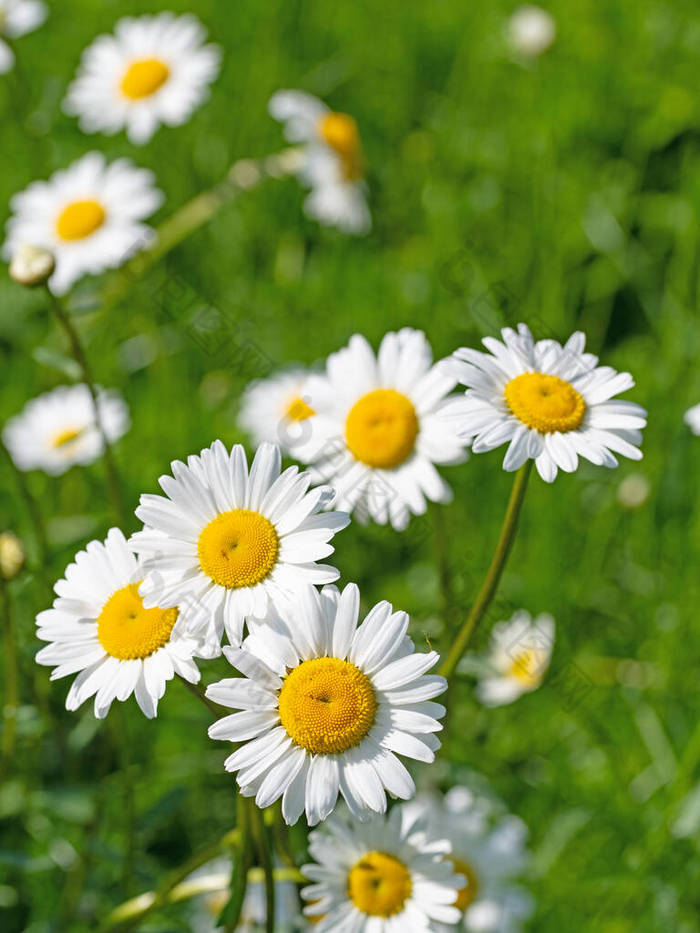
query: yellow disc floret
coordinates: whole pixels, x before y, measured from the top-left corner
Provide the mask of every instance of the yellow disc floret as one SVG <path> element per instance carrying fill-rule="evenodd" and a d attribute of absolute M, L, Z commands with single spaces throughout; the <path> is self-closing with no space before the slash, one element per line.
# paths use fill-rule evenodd
<path fill-rule="evenodd" d="M 51 440 L 51 444 L 54 448 L 59 449 L 67 446 L 80 437 L 83 432 L 83 429 L 64 429 L 56 434 Z"/>
<path fill-rule="evenodd" d="M 97 200 L 90 199 L 71 202 L 61 211 L 56 220 L 56 231 L 59 238 L 65 241 L 74 241 L 86 238 L 91 235 L 102 226 L 106 218 L 106 212 L 104 208 Z"/>
<path fill-rule="evenodd" d="M 464 911 L 472 904 L 476 897 L 478 892 L 478 882 L 474 870 L 470 864 L 456 857 L 450 857 L 455 873 L 465 876 L 466 880 L 466 884 L 458 891 L 457 898 L 455 905 L 460 911 Z"/>
<path fill-rule="evenodd" d="M 322 117 L 319 123 L 318 128 L 321 137 L 328 146 L 333 149 L 341 161 L 344 177 L 348 182 L 360 179 L 363 174 L 363 158 L 359 135 L 356 122 L 351 116 L 338 112 L 329 112 Z"/>
<path fill-rule="evenodd" d="M 148 657 L 168 642 L 178 616 L 178 609 L 144 608 L 138 589 L 140 581 L 128 585 L 114 592 L 103 606 L 97 620 L 97 638 L 104 649 L 110 656 L 123 660 L 127 660 Z"/>
<path fill-rule="evenodd" d="M 505 387 L 504 393 L 506 403 L 513 414 L 524 424 L 542 433 L 565 432 L 577 429 L 582 423 L 586 410 L 586 405 L 582 396 L 572 385 L 556 376 L 535 372 L 526 372 L 509 381 Z"/>
<path fill-rule="evenodd" d="M 216 583 L 230 589 L 255 585 L 265 579 L 275 565 L 279 549 L 279 540 L 273 524 L 260 513 L 245 509 L 235 509 L 220 514 L 203 529 L 198 538 L 198 553 L 201 569 Z"/>
<path fill-rule="evenodd" d="M 401 912 L 412 891 L 412 883 L 409 871 L 405 864 L 391 854 L 375 851 L 367 854 L 351 868 L 348 878 L 348 896 L 359 911 L 370 916 L 389 917 Z"/>
<path fill-rule="evenodd" d="M 294 421 L 300 421 L 305 420 L 314 415 L 315 412 L 302 397 L 295 397 L 288 405 L 285 413 L 287 418 Z"/>
<path fill-rule="evenodd" d="M 324 657 L 304 661 L 287 675 L 279 694 L 279 713 L 281 724 L 296 743 L 313 754 L 338 754 L 360 743 L 374 723 L 377 703 L 373 687 L 368 677 L 353 664 L 345 660 Z"/>
<path fill-rule="evenodd" d="M 121 83 L 121 90 L 123 95 L 131 100 L 140 100 L 154 94 L 167 80 L 170 74 L 170 69 L 165 63 L 158 59 L 153 58 L 133 61 L 124 74 Z"/>
<path fill-rule="evenodd" d="M 355 459 L 375 468 L 393 468 L 405 461 L 413 452 L 419 429 L 419 422 L 412 402 L 404 395 L 392 389 L 377 389 L 361 397 L 351 409 L 346 419 L 345 428 L 346 443 Z"/>
<path fill-rule="evenodd" d="M 507 672 L 507 676 L 516 680 L 526 689 L 535 689 L 542 680 L 546 659 L 542 652 L 531 649 L 526 649 L 517 654 Z"/>

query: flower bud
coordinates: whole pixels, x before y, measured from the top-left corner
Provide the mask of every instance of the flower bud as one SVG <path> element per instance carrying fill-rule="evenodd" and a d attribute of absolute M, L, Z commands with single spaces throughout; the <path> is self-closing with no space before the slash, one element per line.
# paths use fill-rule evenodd
<path fill-rule="evenodd" d="M 21 541 L 17 536 L 10 532 L 4 532 L 0 534 L 0 575 L 6 580 L 10 580 L 16 577 L 22 568 L 25 560 L 25 554 Z"/>
<path fill-rule="evenodd" d="M 45 248 L 25 244 L 19 247 L 15 252 L 10 263 L 9 272 L 12 279 L 19 284 L 32 287 L 45 284 L 54 271 L 55 263 L 53 254 Z"/>

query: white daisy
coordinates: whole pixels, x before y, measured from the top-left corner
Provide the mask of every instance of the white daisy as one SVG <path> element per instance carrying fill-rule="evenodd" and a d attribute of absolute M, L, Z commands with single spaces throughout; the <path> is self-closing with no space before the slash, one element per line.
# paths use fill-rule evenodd
<path fill-rule="evenodd" d="M 422 933 L 438 929 L 438 925 L 456 923 L 461 915 L 455 904 L 458 890 L 465 884 L 465 877 L 455 873 L 447 856 L 450 851 L 449 841 L 436 835 L 418 814 L 405 806 L 395 806 L 388 816 L 379 816 L 364 824 L 359 824 L 335 814 L 320 828 L 309 834 L 309 850 L 314 862 L 303 867 L 302 872 L 313 883 L 302 890 L 302 897 L 309 902 L 304 912 L 310 919 L 319 918 L 315 929 L 320 933 Z"/>
<path fill-rule="evenodd" d="M 482 703 L 488 706 L 497 706 L 512 703 L 524 693 L 531 692 L 539 687 L 548 668 L 554 644 L 555 621 L 549 614 L 541 614 L 532 619 L 529 613 L 523 610 L 517 610 L 509 622 L 500 622 L 493 627 L 486 669 L 481 678 L 477 688 L 477 694 Z"/>
<path fill-rule="evenodd" d="M 235 445 L 229 454 L 220 440 L 196 456 L 189 457 L 186 465 L 179 461 L 172 462 L 173 477 L 163 476 L 158 480 L 167 497 L 143 494 L 135 514 L 146 526 L 130 539 L 135 551 L 145 557 L 146 576 L 142 588 L 145 604 L 180 605 L 184 623 L 198 630 L 203 624 L 211 650 L 218 652 L 224 627 L 232 644 L 240 644 L 245 616 L 263 617 L 272 606 L 283 607 L 289 599 L 296 600 L 308 586 L 337 580 L 339 573 L 334 567 L 315 563 L 335 551 L 329 540 L 349 523 L 349 516 L 341 512 L 322 512 L 332 498 L 332 490 L 325 486 L 309 490 L 310 475 L 291 466 L 280 475 L 281 454 L 277 445 L 261 444 L 249 471 L 243 446 Z"/>
<path fill-rule="evenodd" d="M 308 375 L 304 369 L 292 369 L 262 380 L 256 380 L 247 387 L 243 395 L 238 421 L 251 436 L 255 444 L 266 442 L 278 443 L 285 452 L 291 452 L 303 441 L 307 440 L 308 420 L 314 413 L 305 394 L 305 385 Z"/>
<path fill-rule="evenodd" d="M 377 603 L 358 628 L 359 590 L 350 583 L 340 595 L 336 587 L 306 588 L 281 618 L 247 622 L 251 633 L 240 648 L 224 648 L 227 659 L 245 676 L 221 681 L 207 688 L 207 697 L 222 705 L 241 710 L 216 722 L 209 730 L 210 738 L 243 743 L 225 762 L 226 770 L 236 772 L 242 795 L 255 796 L 257 805 L 263 809 L 282 796 L 282 812 L 287 823 L 294 824 L 305 810 L 310 826 L 327 817 L 334 809 L 339 791 L 358 820 L 386 810 L 386 792 L 406 800 L 415 792 L 414 782 L 396 754 L 430 762 L 440 744 L 434 733 L 440 730 L 445 707 L 430 701 L 446 689 L 445 678 L 426 674 L 438 661 L 437 652 L 416 653 L 407 632 L 409 618 L 386 602 Z"/>
<path fill-rule="evenodd" d="M 14 39 L 31 32 L 38 28 L 47 19 L 48 11 L 46 4 L 40 0 L 0 0 L 0 74 L 10 71 L 14 64 L 15 58 L 12 48 L 3 38 Z"/>
<path fill-rule="evenodd" d="M 49 281 L 51 289 L 58 294 L 65 293 L 76 280 L 86 273 L 95 274 L 120 265 L 129 256 L 149 243 L 154 235 L 152 229 L 141 222 L 160 206 L 164 197 L 154 186 L 154 173 L 135 167 L 128 159 L 120 159 L 108 164 L 101 153 L 90 152 L 66 169 L 54 173 L 48 181 L 33 182 L 23 191 L 13 196 L 10 202 L 13 215 L 7 222 L 3 256 L 10 261 L 18 248 L 27 245 L 46 248 L 55 256 L 56 268 Z"/>
<path fill-rule="evenodd" d="M 528 854 L 526 849 L 527 827 L 517 816 L 498 814 L 493 802 L 477 794 L 469 787 L 455 786 L 444 797 L 429 793 L 420 795 L 406 807 L 411 810 L 415 808 L 433 834 L 448 839 L 451 845 L 451 853 L 448 857 L 455 871 L 464 876 L 468 883 L 459 891 L 456 905 L 462 914 L 459 926 L 470 933 L 519 933 L 525 920 L 532 915 L 534 903 L 530 893 L 512 881 L 526 866 Z M 455 930 L 454 926 L 439 924 L 435 928 L 442 933 Z"/>
<path fill-rule="evenodd" d="M 66 569 L 65 578 L 56 582 L 53 608 L 42 612 L 37 616 L 38 638 L 51 643 L 38 651 L 37 663 L 56 667 L 50 676 L 52 680 L 79 672 L 68 693 L 65 708 L 75 710 L 88 698 L 95 695 L 94 710 L 96 718 L 105 718 L 114 698 L 124 701 L 133 693 L 144 714 L 149 718 L 156 717 L 158 701 L 164 694 L 166 682 L 176 674 L 195 684 L 201 677 L 192 656 L 198 653 L 198 641 L 183 634 L 180 626 L 175 627 L 178 609 L 145 608 L 139 593 L 139 585 L 144 573 L 143 568 L 130 549 L 121 531 L 113 527 L 104 542 L 92 541 Z"/>
<path fill-rule="evenodd" d="M 160 125 L 176 126 L 184 124 L 209 95 L 209 86 L 219 73 L 221 53 L 217 45 L 204 45 L 207 31 L 192 14 L 177 16 L 169 11 L 157 15 L 125 18 L 118 21 L 113 35 L 101 35 L 84 51 L 77 76 L 69 88 L 64 104 L 66 112 L 79 118 L 80 127 L 84 132 L 113 134 L 125 128 L 129 141 L 136 145 L 147 143 Z"/>
<path fill-rule="evenodd" d="M 313 475 L 332 483 L 337 492 L 336 505 L 364 521 L 370 518 L 383 525 L 389 521 L 398 531 L 406 528 L 411 514 L 424 514 L 427 501 L 450 502 L 451 491 L 433 464 L 457 464 L 467 459 L 466 442 L 459 438 L 456 428 L 438 416 L 448 394 L 457 384 L 450 365 L 444 361 L 433 365 L 431 348 L 422 331 L 405 328 L 384 335 L 377 357 L 363 336 L 353 335 L 347 347 L 329 356 L 325 376 L 310 376 L 305 390 L 315 415 L 308 420 L 309 437 L 292 450 L 294 458 L 313 465 Z"/>
<path fill-rule="evenodd" d="M 282 90 L 275 93 L 269 103 L 270 114 L 284 125 L 285 136 L 290 142 L 303 144 L 299 177 L 311 190 L 305 202 L 306 213 L 323 224 L 337 227 L 346 233 L 361 234 L 368 232 L 371 226 L 371 219 L 366 201 L 366 185 L 364 179 L 364 160 L 356 121 L 347 114 L 332 111 L 319 99 L 299 90 Z"/>
<path fill-rule="evenodd" d="M 62 474 L 75 464 L 86 465 L 92 463 L 102 455 L 104 446 L 102 435 L 95 421 L 95 411 L 91 393 L 85 384 L 61 386 L 28 402 L 20 413 L 7 421 L 2 432 L 3 441 L 17 467 L 22 470 L 41 469 L 53 476 Z M 127 406 L 117 392 L 98 389 L 98 402 L 100 424 L 109 442 L 113 442 L 126 433 L 130 424 Z"/>
<path fill-rule="evenodd" d="M 472 451 L 479 454 L 509 442 L 503 465 L 506 471 L 516 470 L 529 458 L 534 458 L 540 477 L 552 483 L 559 468 L 570 473 L 577 469 L 579 455 L 597 465 L 612 467 L 619 465 L 613 451 L 635 460 L 641 459 L 641 430 L 646 424 L 646 410 L 631 402 L 612 398 L 635 385 L 630 373 L 618 373 L 610 367 L 597 365 L 598 357 L 584 352 L 585 336 L 580 332 L 574 333 L 564 346 L 551 339 L 535 342 L 527 325 L 519 324 L 517 332 L 510 328 L 502 329 L 503 342 L 487 337 L 483 341 L 490 354 L 467 348 L 458 349 L 454 355 L 456 375 L 467 388 L 466 395 L 447 404 L 443 413 L 465 438 L 473 438 Z"/>
<path fill-rule="evenodd" d="M 694 435 L 700 435 L 700 404 L 697 404 L 686 411 L 684 415 L 684 421 Z"/>
<path fill-rule="evenodd" d="M 539 7 L 531 4 L 527 4 L 516 9 L 509 19 L 507 26 L 507 40 L 513 52 L 517 55 L 526 58 L 533 58 L 539 56 L 552 45 L 556 37 L 556 22 L 550 13 Z"/>

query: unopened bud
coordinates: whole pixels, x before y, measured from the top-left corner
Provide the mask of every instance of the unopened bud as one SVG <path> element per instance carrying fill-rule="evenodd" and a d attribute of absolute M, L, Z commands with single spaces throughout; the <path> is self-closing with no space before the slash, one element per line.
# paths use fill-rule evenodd
<path fill-rule="evenodd" d="M 24 565 L 25 557 L 24 549 L 20 540 L 17 536 L 10 532 L 4 532 L 0 534 L 0 575 L 6 580 L 10 580 L 16 577 Z"/>
<path fill-rule="evenodd" d="M 10 263 L 9 272 L 12 279 L 19 284 L 27 286 L 36 286 L 45 284 L 53 273 L 55 266 L 55 260 L 53 255 L 49 250 L 39 247 L 28 245 L 21 245 L 15 252 Z"/>

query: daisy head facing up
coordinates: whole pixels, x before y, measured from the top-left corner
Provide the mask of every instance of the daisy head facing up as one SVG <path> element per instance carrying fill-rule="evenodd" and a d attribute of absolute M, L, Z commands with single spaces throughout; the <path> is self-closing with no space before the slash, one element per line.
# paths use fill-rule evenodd
<path fill-rule="evenodd" d="M 43 0 L 0 0 L 0 74 L 10 71 L 14 64 L 15 58 L 13 50 L 5 39 L 13 40 L 33 31 L 39 27 L 47 19 L 48 9 Z"/>
<path fill-rule="evenodd" d="M 338 812 L 309 836 L 309 851 L 313 862 L 304 866 L 302 872 L 312 883 L 301 891 L 307 903 L 304 912 L 319 933 L 370 930 L 374 933 L 425 933 L 459 921 L 458 893 L 468 881 L 449 860 L 450 843 L 413 808 L 397 804 L 388 815 L 378 815 L 368 822 L 359 823 Z"/>
<path fill-rule="evenodd" d="M 282 90 L 275 93 L 269 103 L 270 114 L 284 125 L 285 136 L 291 142 L 302 146 L 299 173 L 301 181 L 311 189 L 305 203 L 306 214 L 323 224 L 337 227 L 345 233 L 360 234 L 368 232 L 371 226 L 371 219 L 366 201 L 366 187 L 364 179 L 364 159 L 357 124 L 349 114 L 332 111 L 318 98 L 299 90 Z"/>
<path fill-rule="evenodd" d="M 598 357 L 584 351 L 586 335 L 576 331 L 563 346 L 552 338 L 535 342 L 527 325 L 519 323 L 517 331 L 507 327 L 502 330 L 502 341 L 488 337 L 482 341 L 489 353 L 463 347 L 454 353 L 454 373 L 466 389 L 465 396 L 450 401 L 444 412 L 462 436 L 471 440 L 473 453 L 482 453 L 507 443 L 508 447 L 503 463 L 504 470 L 515 471 L 531 457 L 544 481 L 553 482 L 559 469 L 567 472 L 576 471 L 580 456 L 597 465 L 617 467 L 616 453 L 635 460 L 641 459 L 641 430 L 646 424 L 646 411 L 637 404 L 613 397 L 635 386 L 632 376 L 598 364 Z"/>
<path fill-rule="evenodd" d="M 113 34 L 100 36 L 84 51 L 77 76 L 69 88 L 63 105 L 67 113 L 78 117 L 81 129 L 88 133 L 101 132 L 112 135 L 124 128 L 131 143 L 139 146 L 148 142 L 160 125 L 176 126 L 185 123 L 209 95 L 209 86 L 218 74 L 221 56 L 220 47 L 205 44 L 206 30 L 192 14 L 177 16 L 169 11 L 155 15 L 124 18 L 118 21 Z"/>
<path fill-rule="evenodd" d="M 62 474 L 74 465 L 88 465 L 102 455 L 104 448 L 103 436 L 95 420 L 95 410 L 91 393 L 85 384 L 61 386 L 28 402 L 20 413 L 7 421 L 2 432 L 3 441 L 17 467 L 22 470 L 40 469 L 53 476 Z M 98 410 L 101 428 L 109 442 L 113 442 L 125 434 L 129 427 L 129 414 L 126 404 L 116 392 L 98 389 Z"/>
<path fill-rule="evenodd" d="M 484 669 L 477 688 L 477 694 L 483 705 L 494 706 L 509 704 L 525 693 L 531 692 L 540 686 L 549 666 L 555 638 L 555 622 L 550 614 L 540 614 L 533 619 L 525 610 L 517 610 L 508 622 L 497 623 L 492 630 L 490 646 Z"/>
<path fill-rule="evenodd" d="M 351 583 L 340 593 L 335 586 L 302 590 L 282 615 L 248 621 L 249 634 L 240 648 L 223 648 L 228 661 L 244 676 L 209 685 L 207 696 L 216 703 L 237 710 L 209 727 L 210 738 L 243 744 L 225 760 L 225 769 L 236 773 L 242 795 L 253 796 L 262 809 L 281 797 L 285 822 L 293 825 L 305 811 L 310 826 L 329 817 L 341 793 L 354 817 L 360 820 L 387 809 L 386 794 L 406 800 L 416 792 L 413 781 L 398 755 L 430 763 L 440 743 L 436 737 L 445 708 L 432 700 L 447 688 L 441 676 L 426 674 L 438 661 L 437 652 L 418 653 L 407 633 L 409 617 L 384 601 L 374 606 L 359 625 L 359 590 Z"/>
<path fill-rule="evenodd" d="M 308 438 L 309 430 L 308 419 L 315 413 L 309 404 L 310 400 L 306 392 L 307 371 L 295 367 L 268 378 L 254 381 L 246 389 L 243 395 L 238 420 L 240 424 L 251 436 L 256 445 L 265 442 L 278 443 L 283 451 L 293 456 L 295 449 Z"/>
<path fill-rule="evenodd" d="M 178 608 L 145 608 L 138 588 L 145 571 L 128 546 L 122 532 L 113 527 L 104 542 L 93 541 L 77 555 L 55 587 L 57 595 L 52 607 L 37 616 L 38 638 L 49 643 L 38 652 L 36 659 L 40 665 L 55 666 L 51 680 L 77 673 L 66 700 L 66 708 L 73 711 L 94 694 L 94 712 L 99 719 L 106 716 L 114 699 L 124 701 L 133 694 L 147 718 L 156 717 L 158 701 L 164 694 L 166 683 L 176 674 L 195 684 L 201 676 L 192 657 L 199 656 L 199 643 L 178 626 Z"/>
<path fill-rule="evenodd" d="M 19 248 L 28 245 L 49 250 L 55 258 L 55 270 L 48 281 L 53 293 L 63 294 L 84 274 L 95 274 L 120 265 L 130 256 L 151 242 L 154 231 L 142 222 L 161 205 L 164 196 L 155 186 L 155 177 L 151 171 L 135 167 L 127 158 L 107 163 L 102 153 L 90 152 L 66 169 L 54 173 L 48 181 L 33 182 L 23 191 L 13 196 L 10 202 L 12 215 L 7 222 L 3 256 L 10 261 Z"/>

